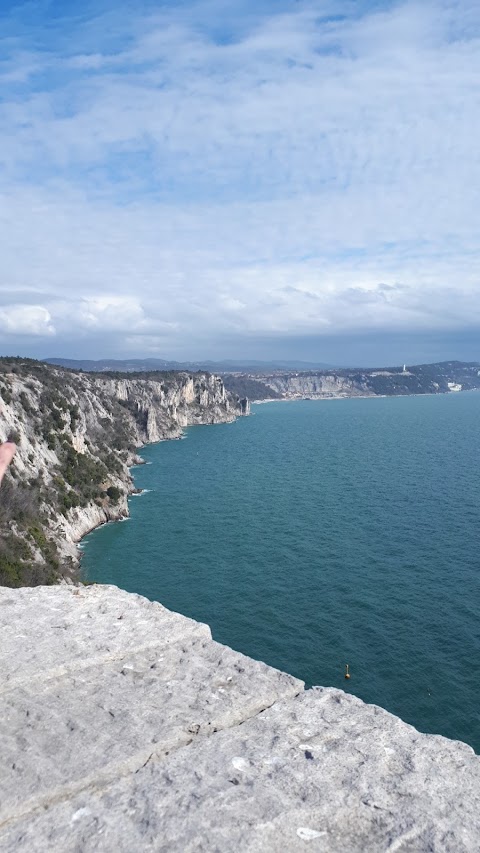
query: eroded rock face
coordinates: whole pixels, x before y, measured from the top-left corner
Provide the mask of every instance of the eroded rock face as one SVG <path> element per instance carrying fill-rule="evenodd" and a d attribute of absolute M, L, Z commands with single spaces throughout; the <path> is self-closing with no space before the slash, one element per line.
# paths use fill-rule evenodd
<path fill-rule="evenodd" d="M 303 690 L 303 683 L 212 641 L 209 628 L 114 587 L 59 587 L 0 591 L 0 715 L 3 739 L 0 754 L 0 849 L 7 851 L 210 851 L 441 851 L 477 851 L 480 834 L 480 759 L 464 744 L 420 733 L 388 713 L 335 689 Z"/>
<path fill-rule="evenodd" d="M 179 437 L 185 427 L 195 424 L 228 423 L 248 412 L 248 406 L 236 396 L 226 392 L 221 378 L 207 373 L 188 374 L 183 372 L 127 378 L 76 373 L 35 362 L 13 359 L 0 364 L 0 442 L 11 435 L 18 445 L 17 452 L 6 478 L 1 497 L 13 507 L 11 515 L 0 518 L 0 582 L 12 587 L 37 583 L 34 565 L 51 567 L 46 571 L 37 573 L 42 583 L 70 573 L 76 568 L 78 555 L 76 544 L 86 533 L 104 522 L 126 517 L 128 513 L 127 497 L 133 488 L 129 468 L 136 460 L 135 448 L 146 443 Z M 25 519 L 26 497 L 37 503 Z M 18 498 L 19 488 L 30 493 Z M 12 543 L 12 535 L 16 536 L 18 543 Z"/>
<path fill-rule="evenodd" d="M 357 381 L 350 377 L 336 374 L 319 373 L 305 374 L 270 375 L 264 379 L 265 384 L 285 399 L 323 398 L 340 397 L 372 396 L 374 393 L 365 382 Z"/>

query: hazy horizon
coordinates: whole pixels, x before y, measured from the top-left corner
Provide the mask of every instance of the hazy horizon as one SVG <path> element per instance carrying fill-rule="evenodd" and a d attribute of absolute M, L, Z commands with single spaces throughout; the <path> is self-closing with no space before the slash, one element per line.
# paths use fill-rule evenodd
<path fill-rule="evenodd" d="M 120 362 L 134 362 L 157 361 L 170 363 L 202 365 L 218 365 L 218 369 L 229 364 L 247 367 L 278 365 L 287 369 L 333 369 L 362 369 L 389 368 L 401 368 L 405 365 L 413 366 L 446 362 L 471 362 L 480 363 L 480 359 L 476 357 L 468 358 L 459 358 L 455 355 L 443 357 L 412 360 L 397 360 L 391 359 L 371 361 L 344 361 L 328 362 L 318 359 L 298 359 L 293 356 L 289 358 L 282 357 L 276 358 L 252 358 L 248 356 L 243 357 L 193 358 L 177 359 L 166 356 L 139 355 L 95 356 L 87 355 L 75 357 L 58 354 L 52 354 L 40 357 L 17 353 L 0 353 L 0 357 L 38 358 L 39 361 L 50 362 L 54 361 L 91 362 L 115 361 Z"/>

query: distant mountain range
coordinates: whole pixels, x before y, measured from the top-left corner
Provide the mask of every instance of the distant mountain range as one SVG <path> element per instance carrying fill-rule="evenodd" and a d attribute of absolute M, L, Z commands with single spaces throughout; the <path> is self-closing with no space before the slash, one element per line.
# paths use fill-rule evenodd
<path fill-rule="evenodd" d="M 91 360 L 85 359 L 47 358 L 42 360 L 47 363 L 76 370 L 82 370 L 88 372 L 142 372 L 184 370 L 191 371 L 207 371 L 213 373 L 258 373 L 262 374 L 271 371 L 298 370 L 302 371 L 313 370 L 333 369 L 332 364 L 297 361 L 276 361 L 266 362 L 254 360 L 244 360 L 240 361 L 230 360 L 216 361 L 208 360 L 196 362 L 191 361 L 183 362 L 155 358 L 139 359 L 109 359 Z"/>

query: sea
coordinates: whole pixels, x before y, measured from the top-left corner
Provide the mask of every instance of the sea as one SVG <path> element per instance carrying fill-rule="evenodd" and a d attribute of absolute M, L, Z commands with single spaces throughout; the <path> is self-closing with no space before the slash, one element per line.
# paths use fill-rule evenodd
<path fill-rule="evenodd" d="M 131 519 L 103 526 L 83 539 L 83 579 L 120 586 L 210 625 L 214 639 L 298 677 L 308 684 L 338 687 L 385 708 L 421 730 L 465 741 L 480 753 L 480 469 L 479 450 L 480 392 L 465 392 L 434 396 L 287 401 L 253 405 L 251 416 L 229 424 L 187 428 L 183 440 L 163 442 L 141 449 L 146 464 L 133 469 L 135 484 L 143 493 L 129 498 Z M 347 663 L 352 678 L 344 678 Z"/>

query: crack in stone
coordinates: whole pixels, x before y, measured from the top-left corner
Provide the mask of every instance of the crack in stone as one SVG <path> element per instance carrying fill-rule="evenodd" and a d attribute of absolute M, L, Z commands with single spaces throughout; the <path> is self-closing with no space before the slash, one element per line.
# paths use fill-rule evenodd
<path fill-rule="evenodd" d="M 0 821 L 0 831 L 36 812 L 46 809 L 72 798 L 88 790 L 93 792 L 104 790 L 121 778 L 131 775 L 135 775 L 151 762 L 158 762 L 170 755 L 190 746 L 194 743 L 212 737 L 218 732 L 234 729 L 246 722 L 253 719 L 286 697 L 279 697 L 269 704 L 265 704 L 262 708 L 246 716 L 241 720 L 210 730 L 202 730 L 195 736 L 168 746 L 160 752 L 151 752 L 151 748 L 137 753 L 124 762 L 106 765 L 96 774 L 62 786 L 42 797 L 35 797 L 28 801 L 24 802 L 22 810 L 14 812 Z M 300 694 L 291 695 L 292 699 Z"/>

